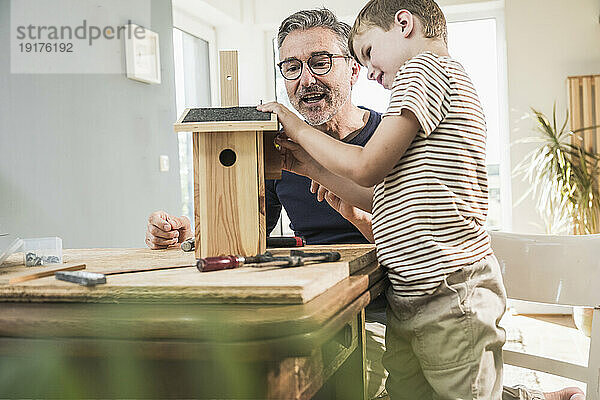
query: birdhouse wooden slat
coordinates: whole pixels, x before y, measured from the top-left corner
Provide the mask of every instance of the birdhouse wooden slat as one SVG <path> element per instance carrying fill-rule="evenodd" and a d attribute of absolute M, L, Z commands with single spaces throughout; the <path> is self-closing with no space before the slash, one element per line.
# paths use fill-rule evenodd
<path fill-rule="evenodd" d="M 277 115 L 258 112 L 255 107 L 218 107 L 214 108 L 187 108 L 173 127 L 176 132 L 193 132 L 195 251 L 196 258 L 224 255 L 234 255 L 249 256 L 263 253 L 266 249 L 265 192 L 265 170 L 269 171 L 267 179 L 281 177 L 281 159 L 273 144 L 272 139 L 278 128 Z M 222 102 L 229 106 L 239 103 L 230 96 L 237 96 L 237 69 L 228 64 L 221 66 L 221 83 L 226 82 L 227 90 L 222 87 Z M 263 138 L 264 132 L 269 132 L 267 143 Z M 226 60 L 238 59 L 228 54 Z"/>

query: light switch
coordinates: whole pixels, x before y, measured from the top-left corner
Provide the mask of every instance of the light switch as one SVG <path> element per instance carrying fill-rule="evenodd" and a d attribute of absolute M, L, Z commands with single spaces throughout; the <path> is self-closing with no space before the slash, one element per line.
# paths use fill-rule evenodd
<path fill-rule="evenodd" d="M 169 159 L 168 155 L 160 155 L 159 160 L 159 170 L 162 172 L 168 172 L 169 170 Z"/>

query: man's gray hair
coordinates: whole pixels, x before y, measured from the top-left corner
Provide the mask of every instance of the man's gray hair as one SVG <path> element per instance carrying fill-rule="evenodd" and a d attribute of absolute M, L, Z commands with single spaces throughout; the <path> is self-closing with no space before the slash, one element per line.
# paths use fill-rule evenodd
<path fill-rule="evenodd" d="M 299 29 L 304 30 L 320 27 L 329 29 L 336 34 L 341 50 L 343 55 L 349 55 L 348 38 L 351 27 L 347 24 L 338 20 L 333 12 L 326 8 L 319 8 L 321 9 L 302 10 L 295 13 L 286 18 L 280 25 L 278 33 L 278 48 L 280 48 L 287 35 L 294 31 Z"/>

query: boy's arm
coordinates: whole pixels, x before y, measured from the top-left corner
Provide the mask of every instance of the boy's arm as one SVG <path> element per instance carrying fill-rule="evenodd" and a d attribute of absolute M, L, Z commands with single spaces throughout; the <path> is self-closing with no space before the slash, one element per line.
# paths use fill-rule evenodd
<path fill-rule="evenodd" d="M 326 168 L 341 176 L 347 177 L 361 186 L 370 187 L 382 182 L 398 162 L 415 137 L 419 129 L 419 124 L 414 114 L 406 110 L 402 115 L 384 117 L 371 138 L 364 147 L 345 144 L 323 134 L 317 135 L 312 132 L 308 134 L 300 133 L 298 140 L 301 146 Z"/>
<path fill-rule="evenodd" d="M 364 147 L 343 143 L 311 127 L 282 105 L 278 103 L 269 103 L 258 107 L 262 111 L 276 112 L 284 128 L 287 136 L 300 145 L 320 164 L 334 174 L 347 178 L 364 187 L 370 187 L 382 181 L 398 162 L 416 135 L 420 127 L 418 120 L 412 112 L 407 109 L 403 110 L 402 114 L 384 117 L 369 141 Z M 326 187 L 330 187 L 322 182 Z"/>

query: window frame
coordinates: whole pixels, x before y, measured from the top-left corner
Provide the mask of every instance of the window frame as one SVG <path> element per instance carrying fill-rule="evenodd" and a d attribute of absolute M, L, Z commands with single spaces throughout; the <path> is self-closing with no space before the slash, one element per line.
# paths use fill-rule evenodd
<path fill-rule="evenodd" d="M 442 7 L 448 23 L 474 21 L 484 19 L 496 19 L 496 39 L 498 82 L 498 111 L 500 154 L 500 186 L 501 218 L 502 222 L 500 228 L 505 231 L 512 231 L 512 191 L 510 145 L 509 110 L 508 97 L 508 82 L 506 36 L 504 10 L 504 1 L 488 1 L 490 2 L 472 3 L 465 5 L 458 5 Z"/>
<path fill-rule="evenodd" d="M 216 43 L 216 36 L 215 27 L 189 16 L 185 12 L 173 7 L 173 22 L 172 31 L 174 36 L 175 29 L 184 33 L 207 42 L 208 46 L 209 64 L 210 96 L 210 104 L 213 106 L 219 106 L 219 86 L 217 69 L 218 67 L 218 53 Z M 188 216 L 193 225 L 195 216 L 194 207 L 193 179 L 193 164 L 191 171 L 192 176 L 191 181 L 192 187 L 191 202 L 183 202 L 186 197 L 181 183 L 183 178 L 181 160 L 180 153 L 181 155 L 181 141 L 179 137 L 180 133 L 178 136 L 178 153 L 180 162 L 179 169 L 179 185 L 181 192 L 180 214 Z M 173 120 L 176 121 L 183 109 L 177 107 L 182 99 L 185 103 L 185 96 L 176 92 L 175 100 L 177 114 Z M 173 46 L 173 56 L 175 61 L 177 49 Z M 189 158 L 189 149 L 186 149 Z M 190 212 L 186 213 L 186 209 Z M 188 178 L 188 184 L 190 183 Z"/>

